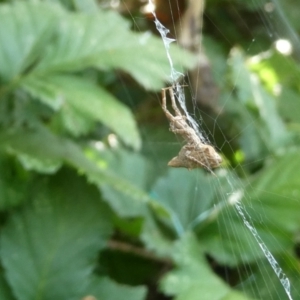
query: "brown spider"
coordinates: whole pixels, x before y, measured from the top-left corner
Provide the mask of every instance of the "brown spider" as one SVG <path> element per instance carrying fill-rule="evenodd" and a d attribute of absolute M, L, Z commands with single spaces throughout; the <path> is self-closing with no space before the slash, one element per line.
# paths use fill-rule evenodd
<path fill-rule="evenodd" d="M 162 108 L 166 116 L 170 122 L 170 129 L 173 133 L 181 135 L 185 140 L 187 144 L 183 146 L 178 155 L 169 161 L 168 166 L 175 167 L 183 167 L 189 169 L 199 168 L 203 168 L 212 171 L 213 168 L 220 166 L 222 159 L 220 156 L 212 146 L 203 143 L 193 128 L 189 126 L 186 120 L 186 116 L 182 114 L 176 104 L 174 92 L 172 87 L 162 88 Z M 172 107 L 175 113 L 175 116 L 172 115 L 167 108 L 166 101 L 166 94 L 167 89 L 169 92 Z"/>

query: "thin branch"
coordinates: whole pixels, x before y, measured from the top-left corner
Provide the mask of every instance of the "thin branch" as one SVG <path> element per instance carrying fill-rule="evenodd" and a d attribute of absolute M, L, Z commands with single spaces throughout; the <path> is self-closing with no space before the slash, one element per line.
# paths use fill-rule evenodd
<path fill-rule="evenodd" d="M 115 240 L 110 240 L 108 243 L 108 248 L 112 250 L 117 250 L 122 252 L 134 254 L 138 256 L 142 257 L 155 262 L 164 264 L 169 266 L 173 266 L 173 261 L 169 258 L 156 256 L 153 252 L 148 250 L 141 247 L 138 247 L 134 245 L 119 241 Z"/>

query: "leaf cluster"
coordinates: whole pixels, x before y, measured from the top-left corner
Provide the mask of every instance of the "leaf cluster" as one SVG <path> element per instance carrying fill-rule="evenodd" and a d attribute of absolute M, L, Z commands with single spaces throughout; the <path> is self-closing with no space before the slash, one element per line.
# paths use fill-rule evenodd
<path fill-rule="evenodd" d="M 204 45 L 211 62 L 215 80 L 221 91 L 219 105 L 225 109 L 216 122 L 225 137 L 226 145 L 220 148 L 227 165 L 214 177 L 202 170 L 166 170 L 166 163 L 181 146 L 168 131 L 168 126 L 152 92 L 160 89 L 169 78 L 169 65 L 161 40 L 149 32 L 137 33 L 131 30 L 131 23 L 114 11 L 100 9 L 96 2 L 90 1 L 15 1 L 0 4 L 0 208 L 1 212 L 0 253 L 0 298 L 9 300 L 68 299 L 180 299 L 285 299 L 284 291 L 256 242 L 239 217 L 231 200 L 234 195 L 239 194 L 252 222 L 262 239 L 290 278 L 294 300 L 299 298 L 299 259 L 295 250 L 299 241 L 299 151 L 298 84 L 299 64 L 273 50 L 254 54 L 245 52 L 241 46 L 225 47 L 212 31 L 205 32 Z M 182 71 L 193 66 L 196 58 L 174 45 L 171 54 L 175 68 Z M 206 9 L 209 15 L 219 14 L 215 7 L 223 1 L 211 1 Z M 246 11 L 252 13 L 259 9 L 254 3 L 246 5 Z M 216 138 L 216 145 L 222 145 L 224 138 Z M 276 93 L 279 84 L 283 93 Z M 137 109 L 134 113 L 127 104 Z"/>

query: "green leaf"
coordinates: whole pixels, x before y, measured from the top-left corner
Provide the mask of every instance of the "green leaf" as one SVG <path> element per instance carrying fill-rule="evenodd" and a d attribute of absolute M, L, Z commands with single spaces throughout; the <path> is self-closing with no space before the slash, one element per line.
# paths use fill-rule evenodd
<path fill-rule="evenodd" d="M 97 0 L 87 0 L 83 2 L 80 0 L 76 0 L 72 1 L 77 10 L 83 11 L 89 13 L 94 13 L 96 12 L 99 6 L 99 3 L 98 5 Z"/>
<path fill-rule="evenodd" d="M 172 216 L 173 227 L 179 235 L 196 225 L 198 219 L 199 219 L 198 223 L 204 222 L 209 213 L 208 212 L 211 207 L 215 204 L 216 198 L 216 189 L 219 185 L 218 180 L 216 180 L 202 171 L 197 172 L 188 172 L 187 170 L 169 169 L 167 176 L 160 178 L 154 186 L 152 192 L 153 196 L 169 210 Z M 201 213 L 203 218 L 201 222 Z M 195 191 L 195 186 L 197 187 Z"/>
<path fill-rule="evenodd" d="M 101 201 L 97 189 L 87 184 L 84 179 L 79 177 L 68 171 L 60 173 L 53 178 L 37 180 L 31 190 L 30 201 L 26 207 L 12 215 L 3 230 L 1 238 L 1 258 L 6 271 L 6 276 L 14 292 L 20 300 L 31 299 L 78 299 L 87 286 L 89 277 L 93 270 L 98 251 L 104 247 L 106 241 L 112 232 L 112 227 L 110 211 Z"/>
<path fill-rule="evenodd" d="M 299 180 L 300 172 L 299 168 L 300 160 L 300 155 L 296 152 L 291 152 L 279 157 L 267 168 L 256 176 L 256 177 L 245 189 L 241 204 L 248 220 L 256 230 L 261 239 L 275 258 L 282 256 L 287 252 L 294 253 L 295 241 L 294 237 L 300 228 L 299 214 L 300 208 L 298 198 L 300 194 Z M 201 240 L 206 250 L 221 263 L 229 265 L 235 265 L 239 262 L 247 263 L 256 263 L 257 259 L 266 259 L 254 238 L 246 227 L 236 211 L 225 209 L 220 215 L 217 223 L 211 223 L 201 231 Z M 220 241 L 220 236 L 222 236 L 222 241 Z"/>
<path fill-rule="evenodd" d="M 103 11 L 99 10 L 93 14 L 85 14 L 81 12 L 71 13 L 65 12 L 56 5 L 44 3 L 24 2 L 18 2 L 13 5 L 0 5 L 0 42 L 0 62 L 2 67 L 0 75 L 6 82 L 14 78 L 18 81 L 23 78 L 15 78 L 27 68 L 32 67 L 27 74 L 43 75 L 55 72 L 72 72 L 94 66 L 103 69 L 121 69 L 126 71 L 130 74 L 140 83 L 148 89 L 157 89 L 162 87 L 163 82 L 167 80 L 170 73 L 170 69 L 162 41 L 149 33 L 137 34 L 130 31 L 130 24 L 117 13 L 112 11 Z M 190 54 L 176 47 L 172 47 L 172 55 L 174 66 L 182 72 L 182 67 L 192 66 L 195 61 Z"/>
<path fill-rule="evenodd" d="M 203 250 L 200 246 L 200 243 L 196 240 L 194 235 L 186 234 L 176 243 L 172 253 L 172 255 L 176 264 L 176 268 L 168 273 L 162 280 L 161 285 L 163 292 L 170 296 L 175 296 L 175 300 L 196 300 L 200 299 L 205 300 L 220 300 L 235 294 L 235 298 L 227 298 L 230 299 L 250 299 L 237 292 L 232 293 L 231 289 L 215 274 L 211 270 L 205 258 Z"/>
<path fill-rule="evenodd" d="M 279 108 L 278 108 L 281 115 L 285 120 L 289 122 L 300 123 L 300 104 L 299 93 L 298 91 L 291 88 L 285 87 L 283 87 L 282 91 L 279 97 Z"/>
<path fill-rule="evenodd" d="M 263 157 L 267 147 L 263 144 L 262 137 L 259 132 L 260 128 L 260 124 L 257 122 L 253 122 L 253 116 L 246 106 L 235 97 L 232 97 L 229 93 L 225 93 L 220 96 L 221 103 L 226 103 L 231 96 L 232 100 L 226 106 L 227 111 L 231 117 L 231 121 L 234 125 L 235 132 L 234 130 L 233 136 L 235 136 L 238 138 L 240 146 L 242 150 L 246 160 L 252 162 Z"/>
<path fill-rule="evenodd" d="M 235 266 L 241 262 L 252 261 L 263 256 L 263 254 L 254 238 L 244 224 L 231 202 L 230 197 L 235 192 L 232 187 L 239 186 L 241 189 L 241 181 L 236 184 L 236 180 L 232 173 L 223 174 L 219 178 L 213 177 L 202 170 L 191 172 L 181 169 L 173 169 L 168 172 L 167 176 L 159 179 L 156 183 L 153 189 L 152 194 L 158 202 L 164 206 L 169 214 L 160 218 L 165 224 L 171 230 L 179 237 L 193 229 L 201 239 L 203 249 L 219 262 L 226 265 Z M 167 250 L 169 246 L 168 241 L 169 235 L 162 237 L 156 226 L 149 220 L 142 236 L 148 247 L 153 248 L 159 252 Z M 225 176 L 230 176 L 230 185 L 228 182 Z"/>
<path fill-rule="evenodd" d="M 0 211 L 6 210 L 19 204 L 23 202 L 25 198 L 26 193 L 27 185 L 29 181 L 29 177 L 16 162 L 12 159 L 6 156 L 1 155 L 0 158 Z"/>
<path fill-rule="evenodd" d="M 4 277 L 4 276 L 3 272 L 0 272 L 0 299 L 7 300 L 15 300 L 15 298 L 14 298 L 11 290 L 9 286 Z"/>
<path fill-rule="evenodd" d="M 101 151 L 100 155 L 95 155 L 94 158 L 97 162 L 97 157 L 106 162 L 106 168 L 111 171 L 118 170 L 118 175 L 132 183 L 136 187 L 147 192 L 150 186 L 151 180 L 154 174 L 154 169 L 150 163 L 145 158 L 140 155 L 123 150 L 110 151 Z M 142 215 L 145 213 L 146 204 L 135 200 L 134 197 L 127 195 L 118 191 L 108 184 L 104 182 L 100 185 L 104 198 L 119 216 L 126 217 L 130 217 Z"/>
<path fill-rule="evenodd" d="M 134 118 L 130 110 L 123 104 L 119 102 L 110 94 L 102 88 L 80 78 L 73 76 L 57 76 L 51 75 L 51 76 L 43 78 L 38 89 L 35 89 L 36 76 L 32 76 L 23 82 L 22 86 L 26 91 L 29 86 L 29 91 L 43 99 L 44 95 L 43 91 L 40 87 L 43 84 L 50 86 L 55 93 L 53 96 L 53 100 L 60 99 L 62 108 L 61 117 L 67 121 L 70 114 L 76 115 L 75 121 L 79 120 L 88 121 L 100 121 L 114 131 L 127 145 L 131 145 L 136 149 L 140 148 L 141 141 L 138 132 Z M 71 132 L 75 133 L 79 132 L 75 122 L 74 126 L 70 125 Z M 48 97 L 47 93 L 44 97 Z"/>
<path fill-rule="evenodd" d="M 81 70 L 86 67 L 95 66 L 103 70 L 112 69 L 121 69 L 126 71 L 147 89 L 157 89 L 162 87 L 162 83 L 167 80 L 170 73 L 170 69 L 163 44 L 161 40 L 152 36 L 150 33 L 138 34 L 131 32 L 129 29 L 130 24 L 113 11 L 103 11 L 99 10 L 97 14 L 87 15 L 77 13 L 69 16 L 57 24 L 58 35 L 52 47 L 47 48 L 40 63 L 34 72 L 43 73 L 62 71 L 70 71 Z M 172 58 L 175 67 L 182 71 L 182 67 L 191 67 L 195 61 L 190 54 L 173 46 L 172 49 Z"/>
<path fill-rule="evenodd" d="M 240 279 L 247 281 L 247 284 L 241 285 L 242 291 L 246 293 L 257 299 L 275 299 L 273 300 L 289 299 L 286 294 L 286 292 L 279 282 L 278 278 L 276 274 L 271 268 L 266 260 L 260 260 L 251 265 L 251 273 L 246 277 Z M 292 299 L 299 299 L 300 286 L 299 267 L 299 259 L 291 256 L 292 255 L 281 254 L 277 261 L 285 273 L 289 280 L 291 285 L 291 295 Z M 248 276 L 255 278 L 255 280 L 251 280 Z"/>
<path fill-rule="evenodd" d="M 276 153 L 286 146 L 291 139 L 277 110 L 276 103 L 276 99 L 269 93 L 265 90 L 256 74 L 251 73 L 241 50 L 234 48 L 231 52 L 231 56 L 229 62 L 231 69 L 231 81 L 236 89 L 237 98 L 236 99 L 239 103 L 232 104 L 233 113 L 236 110 L 240 115 L 234 119 L 241 134 L 241 139 L 243 151 L 248 155 L 247 159 L 257 159 L 265 153 L 267 148 Z M 252 154 L 249 149 L 253 148 Z"/>
<path fill-rule="evenodd" d="M 106 168 L 106 164 L 104 159 L 102 159 L 103 164 L 99 163 L 97 164 L 86 156 L 80 147 L 70 140 L 65 138 L 56 136 L 46 128 L 41 126 L 34 129 L 14 129 L 4 132 L 0 132 L 0 150 L 5 151 L 12 149 L 18 153 L 23 153 L 27 155 L 32 156 L 37 160 L 44 161 L 42 160 L 60 161 L 68 164 L 74 167 L 80 172 L 85 174 L 89 180 L 97 185 L 107 183 L 115 189 L 125 194 L 136 201 L 144 203 L 149 203 L 155 210 L 160 211 L 161 207 L 144 191 L 118 174 L 118 169 L 110 170 Z M 90 153 L 87 149 L 87 155 Z"/>
<path fill-rule="evenodd" d="M 292 247 L 293 236 L 300 228 L 300 222 L 299 218 L 300 204 L 298 200 L 300 193 L 299 179 L 300 175 L 300 171 L 299 167 L 300 161 L 300 154 L 296 151 L 291 151 L 276 159 L 271 165 L 258 175 L 248 188 L 246 191 L 251 199 L 251 205 L 254 211 L 260 211 L 259 222 L 264 224 L 264 226 L 270 230 L 270 234 L 276 236 L 284 236 L 285 244 L 288 243 Z M 277 229 L 280 228 L 280 233 Z"/>
<path fill-rule="evenodd" d="M 19 1 L 13 4 L 0 4 L 0 63 L 1 67 L 0 72 L 0 77 L 4 82 L 8 82 L 12 80 L 16 81 L 20 80 L 19 76 L 37 60 L 42 54 L 50 39 L 53 35 L 56 22 L 58 18 L 62 17 L 63 13 L 59 6 L 53 4 L 27 3 L 24 1 Z"/>
<path fill-rule="evenodd" d="M 121 300 L 125 299 L 136 300 L 140 300 L 145 299 L 146 295 L 146 291 L 145 287 L 140 286 L 136 287 L 127 286 L 125 285 L 119 284 L 106 277 L 94 277 L 91 281 L 89 285 L 86 290 L 86 295 L 93 296 L 97 299 L 106 300 Z"/>
<path fill-rule="evenodd" d="M 31 155 L 26 154 L 21 152 L 17 152 L 12 149 L 11 148 L 9 152 L 10 152 L 16 155 L 18 159 L 26 170 L 32 170 L 36 171 L 40 173 L 51 174 L 56 173 L 61 166 L 62 165 L 61 161 L 44 158 L 45 159 L 37 159 Z"/>

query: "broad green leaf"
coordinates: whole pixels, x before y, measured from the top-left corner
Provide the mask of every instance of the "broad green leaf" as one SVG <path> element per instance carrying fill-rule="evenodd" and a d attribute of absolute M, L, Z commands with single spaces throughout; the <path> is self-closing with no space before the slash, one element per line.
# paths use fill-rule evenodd
<path fill-rule="evenodd" d="M 253 147 L 253 136 L 257 140 L 255 144 L 259 145 L 261 149 L 255 149 L 263 155 L 267 148 L 271 151 L 277 153 L 286 146 L 290 139 L 283 122 L 277 111 L 275 98 L 265 90 L 256 74 L 250 72 L 245 59 L 240 49 L 236 48 L 232 50 L 229 62 L 231 69 L 231 80 L 236 90 L 237 97 L 236 100 L 241 104 L 235 104 L 244 107 L 245 114 L 248 116 L 245 123 L 243 116 L 234 119 L 237 124 L 236 125 L 240 130 L 241 134 L 242 146 L 245 153 L 253 156 L 247 158 L 255 159 L 260 158 L 257 153 L 249 153 L 249 148 Z M 251 138 L 249 138 L 249 133 Z"/>
<path fill-rule="evenodd" d="M 261 130 L 260 123 L 256 122 L 248 108 L 235 97 L 232 97 L 229 93 L 225 93 L 220 96 L 220 102 L 226 104 L 226 110 L 231 118 L 231 122 L 234 126 L 234 130 L 232 135 L 238 139 L 241 148 L 245 157 L 246 161 L 253 161 L 264 157 L 266 151 L 266 147 L 263 142 L 261 134 L 258 132 Z M 227 102 L 229 98 L 231 101 Z"/>
<path fill-rule="evenodd" d="M 106 241 L 112 232 L 112 227 L 110 211 L 101 201 L 97 189 L 86 183 L 84 179 L 69 171 L 60 173 L 54 177 L 37 181 L 31 190 L 30 201 L 22 210 L 13 213 L 8 222 L 4 227 L 1 238 L 1 259 L 6 271 L 6 276 L 19 300 L 45 299 L 78 299 L 87 286 L 90 276 L 95 266 L 95 261 L 99 250 L 104 247 Z"/>
<path fill-rule="evenodd" d="M 155 169 L 145 158 L 140 155 L 131 153 L 120 149 L 112 151 L 101 151 L 97 153 L 91 148 L 87 150 L 89 157 L 105 170 L 117 174 L 120 178 L 124 178 L 137 189 L 128 192 L 127 187 L 125 192 L 121 189 L 117 189 L 107 181 L 103 181 L 99 184 L 103 197 L 110 205 L 114 210 L 118 216 L 125 218 L 131 217 L 143 217 L 142 239 L 146 242 L 148 248 L 154 249 L 164 254 L 169 247 L 169 241 L 160 230 L 154 219 L 159 218 L 170 220 L 169 212 L 163 204 L 156 200 L 153 194 L 149 195 L 149 201 L 141 201 L 142 197 L 136 192 L 139 190 L 145 193 L 149 193 L 150 186 L 153 182 L 155 173 Z M 122 224 L 121 230 L 126 231 L 127 224 Z M 140 232 L 140 227 L 138 224 L 138 229 Z"/>
<path fill-rule="evenodd" d="M 275 258 L 294 251 L 295 243 L 294 236 L 299 230 L 300 226 L 299 215 L 300 205 L 298 199 L 300 194 L 299 173 L 300 156 L 298 152 L 291 152 L 273 161 L 271 165 L 259 174 L 244 190 L 244 196 L 241 201 L 247 219 L 256 230 L 261 240 L 266 246 Z M 232 211 L 224 210 L 218 219 L 217 223 L 212 223 L 201 232 L 201 238 L 204 246 L 218 261 L 228 265 L 235 264 L 239 262 L 243 262 L 256 263 L 257 259 L 266 259 L 263 254 L 253 236 L 251 235 L 236 211 Z M 222 240 L 218 239 L 222 235 Z"/>
<path fill-rule="evenodd" d="M 43 74 L 51 72 L 80 70 L 87 67 L 94 66 L 104 70 L 109 69 L 121 69 L 126 71 L 130 74 L 147 89 L 157 89 L 162 87 L 162 83 L 168 79 L 170 74 L 170 68 L 162 41 L 154 37 L 149 33 L 137 34 L 129 31 L 130 24 L 119 16 L 116 12 L 99 10 L 97 14 L 87 15 L 77 13 L 66 17 L 60 20 L 57 27 L 58 32 L 57 39 L 53 41 L 53 46 L 47 48 L 40 63 L 34 71 L 34 73 Z M 174 66 L 182 72 L 182 67 L 191 67 L 195 61 L 190 54 L 173 46 L 171 54 Z"/>
<path fill-rule="evenodd" d="M 15 82 L 20 80 L 20 75 L 28 68 L 32 66 L 43 53 L 42 51 L 53 37 L 56 20 L 62 17 L 63 13 L 59 6 L 52 4 L 27 3 L 24 1 L 18 1 L 17 3 L 11 4 L 0 4 L 0 63 L 1 67 L 0 72 L 0 77 L 4 82 L 8 82 L 14 80 Z"/>
<path fill-rule="evenodd" d="M 119 284 L 106 277 L 93 277 L 86 290 L 86 295 L 95 297 L 96 299 L 107 300 L 122 300 L 126 299 L 135 300 L 141 300 L 145 299 L 146 295 L 146 291 L 145 287 L 140 286 L 136 287 L 128 286 Z"/>
<path fill-rule="evenodd" d="M 87 0 L 83 2 L 84 1 L 78 0 L 74 0 L 76 1 L 72 1 L 77 10 L 82 11 L 89 13 L 95 13 L 99 7 L 99 5 L 96 0 Z"/>
<path fill-rule="evenodd" d="M 140 148 L 141 143 L 136 125 L 131 111 L 123 104 L 119 102 L 110 94 L 102 88 L 80 78 L 73 76 L 53 76 L 43 77 L 39 87 L 35 89 L 36 78 L 34 76 L 29 78 L 23 82 L 22 87 L 33 94 L 43 99 L 44 95 L 41 85 L 50 86 L 55 93 L 52 100 L 60 99 L 61 103 L 61 117 L 68 125 L 72 133 L 78 133 L 77 122 L 81 120 L 89 125 L 89 120 L 94 121 L 100 121 L 115 132 L 126 144 L 131 145 L 136 149 Z M 72 126 L 69 121 L 70 113 L 74 115 L 76 123 Z M 79 122 L 79 131 L 82 127 Z M 49 97 L 46 93 L 44 97 Z"/>
<path fill-rule="evenodd" d="M 204 250 L 200 246 L 200 242 L 197 241 L 194 235 L 190 234 L 185 234 L 175 245 L 172 252 L 172 256 L 176 264 L 175 269 L 166 274 L 161 283 L 161 287 L 164 293 L 170 296 L 175 296 L 174 299 L 179 300 L 196 300 L 200 299 L 204 300 L 239 299 L 250 299 L 237 292 L 232 293 L 231 289 L 215 274 L 214 274 L 205 258 Z M 234 298 L 225 298 L 234 295 L 235 294 Z"/>
<path fill-rule="evenodd" d="M 260 211 L 259 222 L 263 222 L 266 228 L 270 229 L 270 234 L 275 236 L 280 235 L 280 231 L 285 237 L 286 241 L 292 248 L 293 234 L 299 230 L 300 226 L 300 221 L 299 217 L 300 205 L 299 201 L 300 193 L 300 183 L 299 185 L 300 171 L 299 167 L 300 161 L 300 153 L 297 151 L 291 151 L 274 160 L 272 164 L 257 176 L 254 181 L 248 187 L 246 191 L 251 200 L 251 205 L 255 211 Z"/>
<path fill-rule="evenodd" d="M 34 156 L 26 154 L 21 152 L 17 152 L 12 149 L 11 148 L 9 152 L 15 154 L 18 159 L 26 170 L 32 170 L 36 171 L 40 173 L 51 174 L 56 173 L 61 166 L 62 164 L 63 163 L 59 160 L 55 160 L 44 158 L 36 159 Z"/>
<path fill-rule="evenodd" d="M 16 83 L 22 80 L 21 74 L 26 68 L 31 67 L 25 75 L 33 73 L 43 75 L 55 72 L 72 72 L 95 66 L 101 69 L 121 69 L 126 71 L 130 74 L 140 83 L 148 89 L 157 89 L 162 87 L 164 81 L 169 80 L 170 68 L 162 41 L 149 33 L 137 34 L 130 31 L 130 24 L 116 12 L 99 10 L 93 14 L 85 14 L 81 12 L 69 13 L 64 11 L 54 4 L 29 2 L 18 2 L 13 5 L 0 5 L 0 36 L 1 40 L 0 55 L 1 71 L 0 75 L 6 81 L 14 79 Z M 191 55 L 176 47 L 172 47 L 172 58 L 175 67 L 182 71 L 182 67 L 192 66 L 195 62 Z"/>
<path fill-rule="evenodd" d="M 154 169 L 150 163 L 140 155 L 117 149 L 113 151 L 102 151 L 97 155 L 95 152 L 94 159 L 95 161 L 104 160 L 106 165 L 107 170 L 113 171 L 117 170 L 119 176 L 126 179 L 138 188 L 147 192 L 150 186 L 151 180 L 154 174 Z M 123 217 L 131 217 L 145 214 L 145 203 L 133 199 L 135 198 L 118 191 L 104 181 L 100 186 L 105 200 L 107 201 L 117 214 Z"/>
<path fill-rule="evenodd" d="M 291 88 L 285 87 L 284 86 L 281 95 L 280 93 L 279 100 L 279 111 L 282 117 L 288 122 L 300 123 L 300 102 L 299 93 L 298 91 Z"/>
<path fill-rule="evenodd" d="M 209 217 L 209 211 L 214 204 L 216 204 L 216 191 L 220 186 L 218 181 L 209 174 L 206 174 L 202 171 L 190 172 L 184 169 L 169 169 L 167 176 L 160 178 L 154 186 L 152 192 L 153 196 L 171 212 L 173 225 L 179 235 L 183 233 L 196 225 L 198 219 L 198 223 L 205 222 Z"/>
<path fill-rule="evenodd" d="M 239 288 L 244 292 L 248 294 L 257 299 L 275 299 L 273 300 L 289 299 L 284 289 L 279 282 L 277 277 L 266 260 L 260 260 L 255 264 L 251 264 L 251 274 L 248 274 L 248 276 L 244 276 L 240 280 L 244 280 L 248 283 Z M 290 282 L 291 290 L 291 295 L 292 299 L 297 300 L 300 298 L 300 279 L 299 274 L 300 270 L 299 265 L 299 260 L 295 258 L 290 255 L 281 255 L 278 259 L 279 264 L 288 278 Z M 251 280 L 249 277 L 255 278 L 255 280 Z"/>
<path fill-rule="evenodd" d="M 11 290 L 9 286 L 4 277 L 3 271 L 1 269 L 0 276 L 0 299 L 7 300 L 15 300 L 15 298 L 14 298 Z"/>
<path fill-rule="evenodd" d="M 28 174 L 26 174 L 18 164 L 17 162 L 7 156 L 2 156 L 1 154 L 0 159 L 0 211 L 6 210 L 19 204 L 23 202 L 25 198 L 26 193 L 27 185 L 29 181 Z"/>
<path fill-rule="evenodd" d="M 162 178 L 157 181 L 153 189 L 152 194 L 155 199 L 165 207 L 169 214 L 165 218 L 161 217 L 163 223 L 179 237 L 192 229 L 201 240 L 203 249 L 218 261 L 223 264 L 234 266 L 241 262 L 252 261 L 263 256 L 263 254 L 254 238 L 243 222 L 231 201 L 232 195 L 236 192 L 235 189 L 242 189 L 241 183 L 230 173 L 220 173 L 219 178 L 206 174 L 202 171 L 196 172 L 189 172 L 183 169 L 179 170 L 173 169 L 169 171 L 167 176 Z M 143 239 L 149 248 L 154 249 L 160 252 L 164 252 L 169 246 L 168 239 L 170 239 L 170 234 L 165 236 L 163 240 L 160 232 L 157 232 L 157 225 L 153 224 L 153 221 L 148 221 L 143 234 Z M 228 184 L 226 177 L 230 178 L 230 184 Z"/>
<path fill-rule="evenodd" d="M 173 169 L 168 172 L 167 176 L 160 178 L 156 183 L 151 194 L 169 213 L 165 218 L 161 217 L 159 222 L 155 219 L 147 218 L 142 237 L 148 248 L 153 249 L 157 252 L 165 254 L 170 251 L 170 246 L 174 240 L 192 229 L 202 241 L 203 249 L 213 257 L 220 262 L 229 265 L 235 265 L 243 259 L 250 260 L 256 257 L 263 255 L 258 246 L 255 252 L 253 249 L 257 244 L 235 211 L 234 206 L 230 204 L 230 197 L 235 180 L 234 176 L 229 173 L 224 173 L 218 178 L 212 176 L 201 171 L 197 172 L 189 172 L 186 170 L 179 170 Z M 230 176 L 232 186 L 229 186 L 225 176 Z"/>
<path fill-rule="evenodd" d="M 111 170 L 106 167 L 105 158 L 94 161 L 86 156 L 80 147 L 70 140 L 65 138 L 56 136 L 46 128 L 41 126 L 34 129 L 14 129 L 4 132 L 0 132 L 0 150 L 5 151 L 12 149 L 18 153 L 23 153 L 30 156 L 34 156 L 35 159 L 43 161 L 45 159 L 53 161 L 61 161 L 74 167 L 80 172 L 86 175 L 89 180 L 99 186 L 102 184 L 106 183 L 120 192 L 125 194 L 130 198 L 138 202 L 150 204 L 151 208 L 155 210 L 159 214 L 166 211 L 144 191 L 137 186 L 132 182 L 129 181 L 118 173 L 118 169 Z"/>
<path fill-rule="evenodd" d="M 235 209 L 234 205 L 228 203 L 228 206 L 225 206 L 223 210 L 219 213 L 216 221 L 209 224 L 200 231 L 197 232 L 197 236 L 201 239 L 202 245 L 206 252 L 210 254 L 219 264 L 233 267 L 237 267 L 241 264 L 251 263 L 257 261 L 259 259 L 264 258 L 264 254 L 259 246 L 259 245 L 250 231 L 244 223 L 241 217 Z M 242 204 L 243 210 L 247 217 L 248 222 L 252 222 L 251 216 L 246 213 L 249 209 L 249 206 Z M 259 234 L 263 242 L 266 242 L 265 238 L 269 236 L 263 236 L 259 230 Z M 225 199 L 229 202 L 231 193 L 229 193 Z M 259 229 L 255 226 L 256 229 Z"/>

